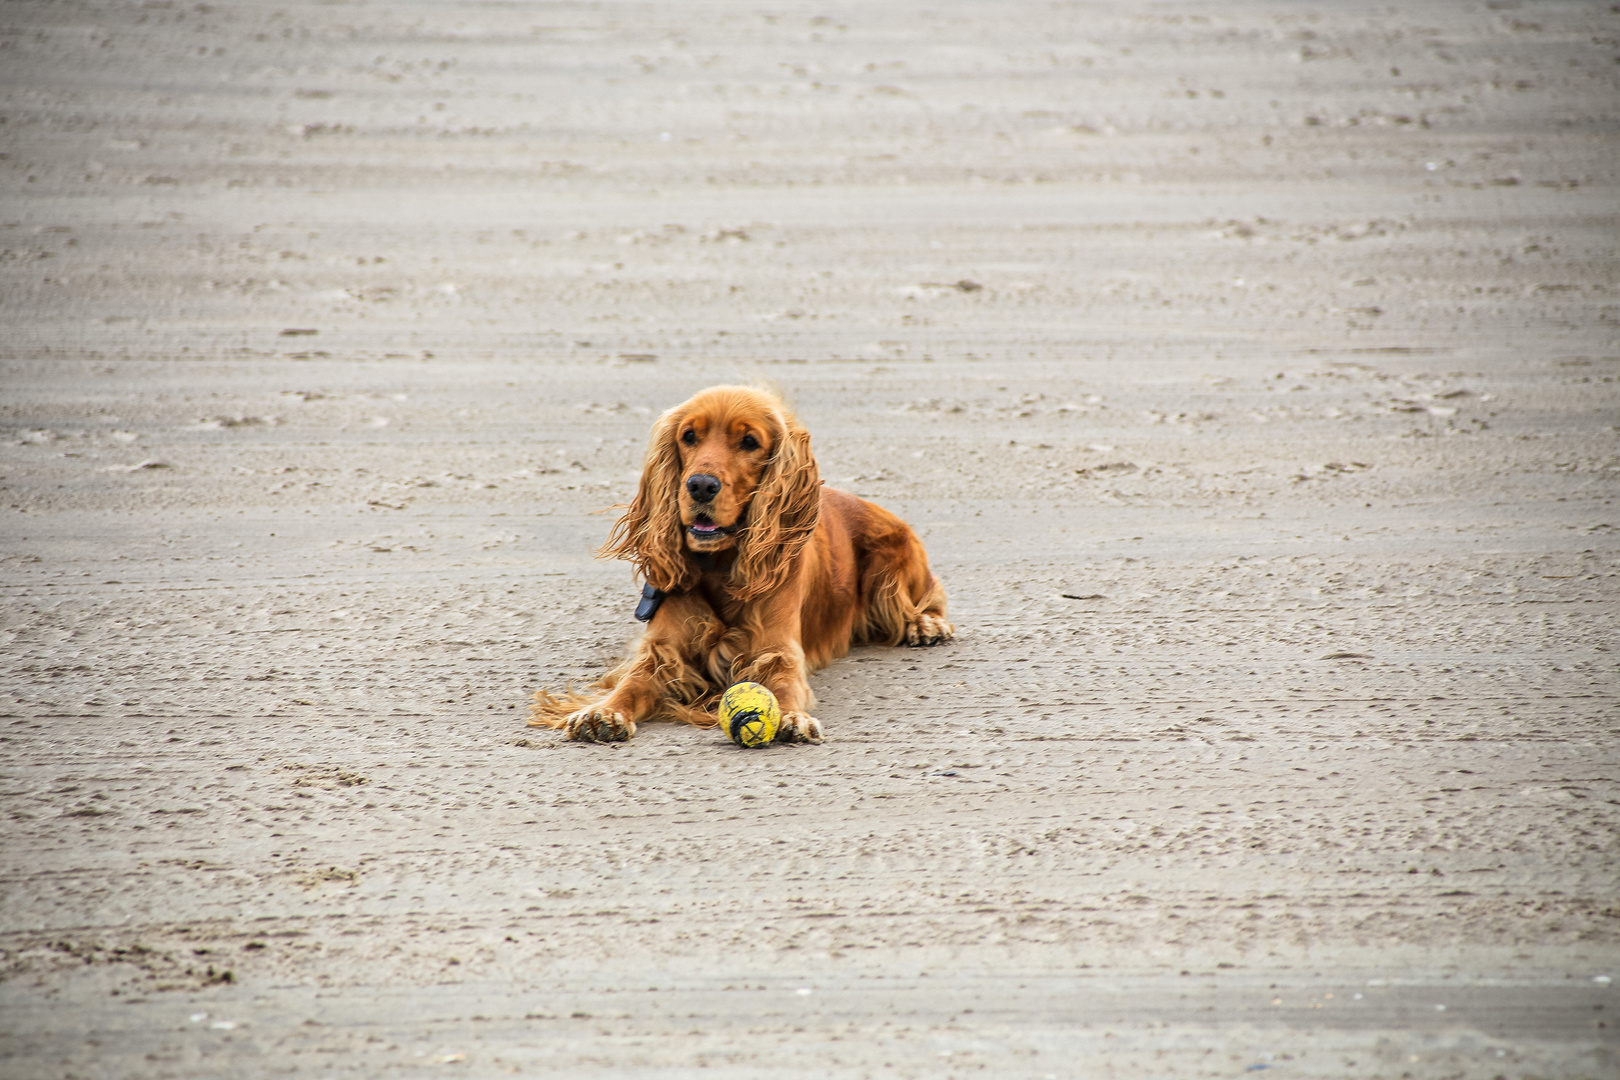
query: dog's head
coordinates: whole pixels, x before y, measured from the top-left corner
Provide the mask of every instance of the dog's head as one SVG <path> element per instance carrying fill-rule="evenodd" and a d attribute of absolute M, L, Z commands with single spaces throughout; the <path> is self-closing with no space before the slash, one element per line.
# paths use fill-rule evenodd
<path fill-rule="evenodd" d="M 702 571 L 691 555 L 714 555 L 731 549 L 737 551 L 727 588 L 744 600 L 771 591 L 788 578 L 792 560 L 813 534 L 820 511 L 820 479 L 807 434 L 778 396 L 752 387 L 724 386 L 707 389 L 665 413 L 654 426 L 636 496 L 599 554 L 630 559 L 651 585 L 669 591 L 693 587 Z"/>

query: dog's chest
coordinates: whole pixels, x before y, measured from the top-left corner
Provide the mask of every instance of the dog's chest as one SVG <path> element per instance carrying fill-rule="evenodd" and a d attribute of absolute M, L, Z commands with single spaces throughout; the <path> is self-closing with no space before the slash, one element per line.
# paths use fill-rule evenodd
<path fill-rule="evenodd" d="M 704 598 L 723 624 L 729 627 L 738 625 L 743 620 L 747 606 L 747 602 L 736 599 L 727 588 L 727 573 L 711 572 L 703 575 L 697 590 Z"/>

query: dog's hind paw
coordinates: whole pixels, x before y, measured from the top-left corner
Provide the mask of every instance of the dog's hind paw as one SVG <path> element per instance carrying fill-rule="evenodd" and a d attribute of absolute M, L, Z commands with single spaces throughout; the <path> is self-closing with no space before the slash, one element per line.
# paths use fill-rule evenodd
<path fill-rule="evenodd" d="M 569 716 L 566 722 L 567 736 L 572 740 L 603 743 L 625 741 L 633 737 L 636 731 L 636 724 L 619 711 L 600 706 L 589 706 Z"/>
<path fill-rule="evenodd" d="M 954 635 L 954 626 L 938 616 L 927 614 L 919 614 L 915 620 L 906 626 L 905 635 L 905 644 L 912 646 L 929 646 L 943 643 L 950 640 Z"/>
<path fill-rule="evenodd" d="M 817 719 L 802 712 L 789 711 L 782 713 L 775 738 L 779 742 L 793 742 L 822 743 L 824 738 L 821 726 Z"/>

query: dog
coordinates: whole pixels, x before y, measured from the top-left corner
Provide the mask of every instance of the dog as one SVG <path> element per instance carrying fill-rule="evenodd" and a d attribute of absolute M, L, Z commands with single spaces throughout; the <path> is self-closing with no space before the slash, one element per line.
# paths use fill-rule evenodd
<path fill-rule="evenodd" d="M 598 557 L 628 559 L 645 582 L 639 617 L 649 625 L 625 661 L 586 692 L 536 693 L 529 725 L 563 729 L 571 739 L 598 742 L 627 741 L 645 720 L 672 719 L 707 728 L 718 723 L 714 708 L 726 688 L 737 681 L 756 681 L 774 692 L 782 711 L 777 741 L 819 743 L 824 739 L 807 676 L 860 644 L 929 646 L 949 641 L 956 632 L 946 616 L 946 594 L 916 534 L 896 515 L 851 494 L 823 486 L 808 434 L 778 394 L 750 387 L 718 385 L 663 413 L 652 429 L 636 496 L 615 523 Z"/>

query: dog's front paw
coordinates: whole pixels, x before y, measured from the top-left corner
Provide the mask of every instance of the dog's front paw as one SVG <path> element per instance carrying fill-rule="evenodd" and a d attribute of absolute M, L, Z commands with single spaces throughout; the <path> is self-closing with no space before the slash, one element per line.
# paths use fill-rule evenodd
<path fill-rule="evenodd" d="M 636 724 L 622 713 L 604 706 L 589 706 L 569 716 L 566 722 L 566 730 L 569 738 L 577 741 L 600 742 L 614 742 L 625 741 L 634 736 L 636 729 Z"/>
<path fill-rule="evenodd" d="M 824 741 L 821 725 L 817 719 L 802 712 L 790 711 L 782 713 L 775 738 L 780 742 L 790 742 L 820 743 Z"/>
<path fill-rule="evenodd" d="M 919 614 L 915 620 L 907 625 L 905 635 L 906 644 L 912 646 L 929 646 L 943 643 L 950 640 L 954 635 L 954 626 L 938 616 L 927 614 Z"/>

